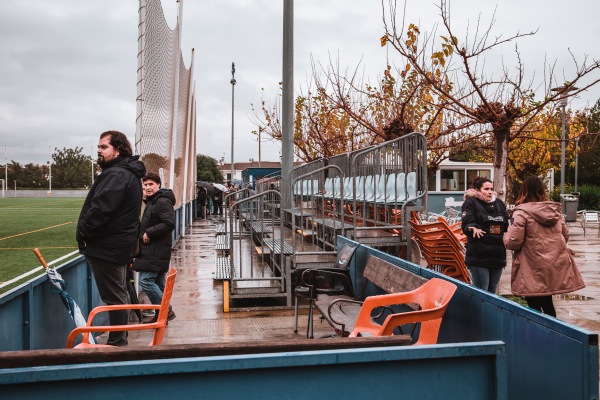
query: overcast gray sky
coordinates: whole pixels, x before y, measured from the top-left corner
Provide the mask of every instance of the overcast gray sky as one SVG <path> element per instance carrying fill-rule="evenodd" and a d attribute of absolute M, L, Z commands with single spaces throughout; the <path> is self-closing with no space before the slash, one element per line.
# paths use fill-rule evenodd
<path fill-rule="evenodd" d="M 100 133 L 110 129 L 122 130 L 133 140 L 135 135 L 138 0 L 1 0 L 0 5 L 0 163 L 4 164 L 5 150 L 9 161 L 45 163 L 55 147 L 81 147 L 89 154 L 95 146 Z M 274 102 L 281 79 L 282 29 L 282 0 L 185 0 L 183 8 L 183 26 L 182 49 L 186 67 L 190 62 L 191 48 L 195 48 L 195 75 L 197 99 L 197 151 L 212 157 L 230 159 L 231 118 L 231 62 L 236 62 L 235 113 L 235 160 L 258 159 L 258 145 L 250 133 L 254 129 L 251 103 L 258 104 L 262 97 Z M 527 70 L 541 78 L 544 59 L 557 62 L 557 71 L 573 72 L 573 65 L 568 49 L 580 60 L 586 55 L 599 60 L 600 2 L 593 0 L 504 0 L 497 3 L 490 1 L 454 0 L 452 4 L 453 24 L 458 29 L 476 21 L 480 12 L 484 21 L 488 22 L 497 4 L 495 34 L 507 35 L 539 29 L 535 36 L 522 39 L 519 45 Z M 374 83 L 386 65 L 386 49 L 379 46 L 379 39 L 383 34 L 381 0 L 301 0 L 295 2 L 295 88 L 305 85 L 310 75 L 310 58 L 323 63 L 339 58 L 341 66 L 354 69 L 361 59 L 365 75 Z M 422 30 L 430 30 L 438 17 L 437 2 L 408 0 L 407 20 L 418 24 Z M 276 143 L 262 143 L 262 160 L 278 161 L 280 145 Z M 600 89 L 596 88 L 572 103 L 575 108 L 593 105 L 600 96 Z M 177 5 L 175 0 L 162 0 L 163 8 L 170 26 L 175 26 Z M 513 45 L 501 47 L 503 57 L 512 57 Z M 397 65 L 402 61 L 390 50 L 389 62 Z"/>

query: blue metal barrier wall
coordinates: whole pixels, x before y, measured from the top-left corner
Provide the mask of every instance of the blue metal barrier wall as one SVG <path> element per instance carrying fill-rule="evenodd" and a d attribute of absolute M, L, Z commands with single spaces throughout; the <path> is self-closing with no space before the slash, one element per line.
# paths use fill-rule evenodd
<path fill-rule="evenodd" d="M 66 344 L 66 338 L 75 325 L 61 299 L 59 295 L 52 293 L 46 273 L 11 290 L 0 297 L 0 351 L 63 348 Z M 98 305 L 100 300 L 93 279 L 91 271 L 83 255 L 56 268 L 68 284 L 67 291 L 79 306 L 84 316 L 88 315 L 94 305 Z"/>
<path fill-rule="evenodd" d="M 69 333 L 75 326 L 59 296 L 51 292 L 51 287 L 45 274 L 37 278 L 34 278 L 0 296 L 0 351 L 29 350 L 63 348 L 66 344 L 66 339 Z M 100 299 L 94 282 L 92 273 L 83 256 L 81 256 L 57 267 L 59 272 L 68 285 L 67 291 L 80 307 L 86 318 L 92 308 L 100 304 Z M 173 245 L 182 235 L 181 220 L 183 216 L 182 206 L 176 210 L 176 227 L 173 233 Z M 186 227 L 191 224 L 193 207 L 191 202 L 183 206 L 187 207 L 186 218 Z M 107 316 L 99 315 L 94 324 L 103 325 L 107 320 Z"/>
<path fill-rule="evenodd" d="M 182 399 L 215 399 L 219 398 L 242 399 L 351 399 L 398 398 L 419 399 L 506 400 L 506 362 L 503 342 L 489 342 L 438 346 L 361 348 L 357 349 L 293 352 L 138 361 L 7 369 L 0 370 L 0 384 L 3 398 L 34 399 L 47 398 L 49 394 L 64 399 L 121 399 L 142 398 L 146 400 L 171 398 Z"/>
<path fill-rule="evenodd" d="M 181 207 L 175 210 L 175 227 L 173 231 L 173 240 L 174 242 L 178 240 L 182 235 L 181 226 L 181 220 L 183 217 L 183 207 Z"/>
<path fill-rule="evenodd" d="M 363 269 L 369 256 L 374 255 L 400 267 L 427 278 L 436 277 L 452 281 L 458 288 L 448 307 L 440 332 L 439 343 L 452 343 L 499 340 L 505 343 L 508 361 L 508 398 L 516 399 L 598 399 L 599 388 L 598 384 L 599 368 L 598 338 L 597 334 L 539 313 L 498 296 L 489 293 L 380 251 L 361 245 L 356 251 L 350 268 L 358 292 L 364 287 Z M 381 290 L 369 283 L 366 288 L 366 295 L 380 294 Z M 353 245 L 357 243 L 338 235 L 338 249 L 345 243 Z"/>

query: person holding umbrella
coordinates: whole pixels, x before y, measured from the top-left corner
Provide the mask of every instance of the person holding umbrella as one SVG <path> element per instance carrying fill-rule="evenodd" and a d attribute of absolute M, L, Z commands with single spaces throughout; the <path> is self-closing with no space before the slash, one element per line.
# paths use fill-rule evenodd
<path fill-rule="evenodd" d="M 126 274 L 127 266 L 132 258 L 135 243 L 137 239 L 142 197 L 141 177 L 147 172 L 144 165 L 136 156 L 132 156 L 132 147 L 125 134 L 117 131 L 106 131 L 99 136 L 97 164 L 103 169 L 101 175 L 96 179 L 83 204 L 77 224 L 76 237 L 80 252 L 84 255 L 93 273 L 100 297 L 108 305 L 127 304 Z M 128 325 L 129 310 L 109 311 L 110 325 Z M 127 332 L 110 332 L 107 342 L 108 345 L 127 346 Z"/>
<path fill-rule="evenodd" d="M 220 189 L 216 186 L 219 184 L 213 184 L 216 188 L 215 192 L 213 196 L 213 215 L 222 215 L 223 213 L 222 202 L 223 204 L 223 191 L 219 190 Z"/>
<path fill-rule="evenodd" d="M 199 218 L 204 219 L 206 218 L 206 214 L 205 216 L 206 211 L 207 193 L 206 189 L 202 187 L 199 187 L 197 192 L 198 216 Z"/>
<path fill-rule="evenodd" d="M 169 189 L 161 188 L 161 178 L 156 174 L 151 172 L 142 177 L 145 207 L 140 226 L 141 254 L 134 260 L 133 269 L 140 272 L 140 285 L 152 303 L 157 305 L 161 305 L 165 283 L 165 273 L 169 270 L 172 244 L 172 232 L 175 226 L 175 212 L 173 208 L 176 201 L 173 191 Z M 175 314 L 169 306 L 168 320 L 175 318 Z M 158 319 L 158 313 L 153 319 L 145 323 L 155 323 Z"/>

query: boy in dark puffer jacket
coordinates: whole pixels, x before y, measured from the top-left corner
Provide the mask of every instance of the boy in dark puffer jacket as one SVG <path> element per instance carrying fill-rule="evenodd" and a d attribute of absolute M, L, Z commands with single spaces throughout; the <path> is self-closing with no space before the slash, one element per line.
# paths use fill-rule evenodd
<path fill-rule="evenodd" d="M 175 226 L 175 213 L 173 207 L 176 200 L 172 190 L 161 188 L 161 179 L 156 173 L 147 173 L 142 179 L 143 184 L 145 208 L 141 221 L 140 231 L 141 251 L 139 256 L 134 261 L 133 269 L 140 272 L 140 285 L 152 303 L 157 305 L 161 303 L 165 284 L 165 273 L 169 270 L 172 244 L 172 232 Z M 168 320 L 175 318 L 175 314 L 170 306 Z M 146 322 L 151 323 L 158 321 L 158 314 L 152 320 Z"/>

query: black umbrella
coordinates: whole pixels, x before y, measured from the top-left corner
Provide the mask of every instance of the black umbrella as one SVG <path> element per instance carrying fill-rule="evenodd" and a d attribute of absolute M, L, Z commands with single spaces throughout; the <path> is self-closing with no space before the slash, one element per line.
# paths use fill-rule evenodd
<path fill-rule="evenodd" d="M 36 247 L 33 251 L 46 271 L 48 279 L 51 285 L 51 289 L 52 293 L 58 294 L 67 309 L 69 314 L 75 323 L 76 327 L 82 327 L 86 326 L 86 321 L 78 305 L 66 290 L 67 284 L 59 273 L 57 272 L 55 268 L 50 268 L 41 254 L 41 253 Z M 91 333 L 89 333 L 89 337 L 90 343 L 95 343 L 94 339 Z"/>
<path fill-rule="evenodd" d="M 199 188 L 204 188 L 207 192 L 207 194 L 212 195 L 216 190 L 212 183 L 204 181 L 196 181 L 196 186 Z"/>
<path fill-rule="evenodd" d="M 132 304 L 139 304 L 139 300 L 135 286 L 133 272 L 132 265 L 127 266 L 126 279 L 126 284 L 130 302 Z M 142 322 L 142 315 L 141 310 L 135 309 L 134 311 L 140 322 Z"/>

